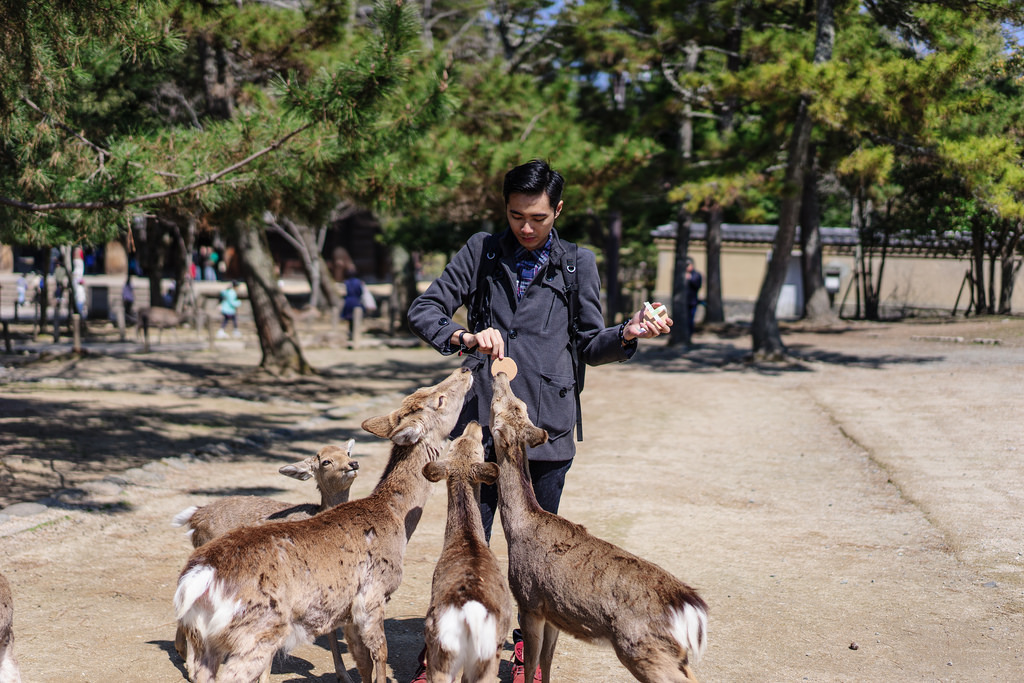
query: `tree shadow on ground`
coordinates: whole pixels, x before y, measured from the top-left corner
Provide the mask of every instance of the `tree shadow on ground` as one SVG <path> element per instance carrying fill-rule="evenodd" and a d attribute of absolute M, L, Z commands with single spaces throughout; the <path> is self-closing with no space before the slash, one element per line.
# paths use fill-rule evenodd
<path fill-rule="evenodd" d="M 796 373 L 813 372 L 816 364 L 821 364 L 874 369 L 881 369 L 898 365 L 924 365 L 942 362 L 947 358 L 941 355 L 927 355 L 883 353 L 877 354 L 858 354 L 826 349 L 803 343 L 787 344 L 785 357 L 777 361 L 755 359 L 747 340 L 736 341 L 727 338 L 708 342 L 703 341 L 688 347 L 663 346 L 644 349 L 633 362 L 646 365 L 660 372 L 708 373 L 713 372 L 749 372 L 770 376 Z M 836 335 L 843 332 L 835 330 Z"/>

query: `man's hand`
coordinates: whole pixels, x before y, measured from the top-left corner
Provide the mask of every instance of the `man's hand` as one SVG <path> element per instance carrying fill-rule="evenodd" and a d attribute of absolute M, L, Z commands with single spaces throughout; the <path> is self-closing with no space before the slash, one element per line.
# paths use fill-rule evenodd
<path fill-rule="evenodd" d="M 504 358 L 504 341 L 500 332 L 493 328 L 487 328 L 475 334 L 467 332 L 463 337 L 464 342 L 468 348 L 478 347 L 480 351 L 491 356 L 492 360 L 495 360 Z"/>
<path fill-rule="evenodd" d="M 627 341 L 637 338 L 653 338 L 665 333 L 669 332 L 673 322 L 671 318 L 667 316 L 656 321 L 652 322 L 644 317 L 645 309 L 641 308 L 637 313 L 635 313 L 627 324 L 623 332 L 623 338 Z M 655 302 L 651 305 L 656 308 L 662 304 L 659 302 Z"/>

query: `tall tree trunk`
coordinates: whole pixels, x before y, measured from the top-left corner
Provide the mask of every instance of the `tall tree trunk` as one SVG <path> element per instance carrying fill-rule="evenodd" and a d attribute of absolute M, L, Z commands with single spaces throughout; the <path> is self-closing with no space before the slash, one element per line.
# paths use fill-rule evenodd
<path fill-rule="evenodd" d="M 232 118 L 234 107 L 234 98 L 236 87 L 234 76 L 234 66 L 231 61 L 231 53 L 221 45 L 211 42 L 209 35 L 200 35 L 197 42 L 197 51 L 202 68 L 204 91 L 207 112 L 211 117 L 222 120 L 228 120 Z"/>
<path fill-rule="evenodd" d="M 691 229 L 691 216 L 684 206 L 680 205 L 677 214 L 677 232 L 676 239 L 671 311 L 673 320 L 669 341 L 670 345 L 689 345 L 692 333 L 689 323 L 688 298 L 688 285 L 686 281 L 686 265 Z"/>
<path fill-rule="evenodd" d="M 1007 315 L 1011 313 L 1013 292 L 1015 281 L 1021 267 L 1021 259 L 1016 257 L 1015 253 L 1022 238 L 1022 226 L 1018 223 L 1013 228 L 1008 238 L 1004 243 L 1000 257 L 1001 261 L 1001 283 L 998 313 L 1002 315 Z"/>
<path fill-rule="evenodd" d="M 986 232 L 984 224 L 979 220 L 975 219 L 972 223 L 971 231 L 972 235 L 972 260 L 975 283 L 976 314 L 981 314 L 987 312 L 988 308 L 986 295 L 984 271 L 985 251 L 985 236 Z"/>
<path fill-rule="evenodd" d="M 190 306 L 195 313 L 195 323 L 198 327 L 202 323 L 199 319 L 201 313 L 193 285 L 192 271 L 193 255 L 197 225 L 197 216 L 192 211 L 183 216 L 176 216 L 173 224 L 177 248 L 179 252 L 175 277 L 176 285 L 174 301 L 174 309 L 179 313 Z M 183 222 L 186 230 L 180 230 Z"/>
<path fill-rule="evenodd" d="M 609 212 L 608 232 L 606 238 L 605 256 L 606 268 L 606 304 L 605 309 L 606 324 L 610 324 L 614 321 L 616 316 L 621 310 L 621 296 L 619 280 L 619 263 L 623 224 L 621 211 L 613 210 Z"/>
<path fill-rule="evenodd" d="M 820 206 L 817 193 L 818 171 L 815 161 L 815 149 L 812 144 L 808 153 L 808 171 L 805 175 L 800 213 L 801 259 L 804 300 L 803 319 L 816 324 L 824 324 L 834 322 L 837 318 L 830 304 L 827 290 L 825 290 L 822 261 L 822 244 L 820 228 Z"/>
<path fill-rule="evenodd" d="M 714 323 L 721 323 L 725 320 L 722 290 L 721 263 L 722 228 L 724 209 L 721 204 L 716 202 L 709 208 L 706 229 L 706 252 L 707 258 L 705 284 L 706 289 L 705 300 L 705 322 Z"/>
<path fill-rule="evenodd" d="M 751 331 L 755 357 L 778 358 L 785 354 L 776 316 L 776 307 L 781 289 L 785 281 L 789 260 L 795 240 L 796 225 L 799 217 L 804 176 L 813 125 L 809 112 L 810 97 L 801 96 L 789 148 L 784 180 L 784 191 L 772 256 L 756 303 Z M 819 64 L 831 59 L 835 31 L 834 16 L 834 0 L 817 0 L 817 26 L 814 57 L 814 63 Z"/>
<path fill-rule="evenodd" d="M 304 357 L 290 308 L 275 276 L 273 259 L 262 227 L 242 224 L 239 228 L 238 245 L 242 268 L 262 352 L 261 367 L 275 373 L 296 372 L 300 374 L 309 374 L 315 372 Z"/>

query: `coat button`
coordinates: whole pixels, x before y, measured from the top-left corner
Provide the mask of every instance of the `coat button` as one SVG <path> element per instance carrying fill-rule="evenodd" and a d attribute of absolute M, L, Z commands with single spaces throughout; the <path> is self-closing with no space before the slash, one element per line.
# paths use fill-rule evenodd
<path fill-rule="evenodd" d="M 559 392 L 559 396 L 563 398 L 567 395 L 567 390 L 566 388 L 562 388 Z"/>
<path fill-rule="evenodd" d="M 449 320 L 445 318 L 441 318 L 437 323 L 441 326 L 445 326 L 449 324 Z"/>
<path fill-rule="evenodd" d="M 509 331 L 509 338 L 512 339 L 516 339 L 518 335 L 517 331 L 514 329 Z"/>

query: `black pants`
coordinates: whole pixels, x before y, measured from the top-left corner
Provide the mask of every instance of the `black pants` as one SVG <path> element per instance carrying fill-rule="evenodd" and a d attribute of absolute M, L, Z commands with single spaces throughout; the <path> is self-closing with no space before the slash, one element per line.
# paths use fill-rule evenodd
<path fill-rule="evenodd" d="M 535 495 L 542 509 L 552 513 L 557 513 L 564 485 L 565 477 L 572 463 L 572 459 L 564 461 L 529 461 L 529 469 Z M 498 490 L 496 485 L 482 485 L 480 495 L 480 509 L 486 538 L 489 543 L 491 530 L 498 502 Z"/>

